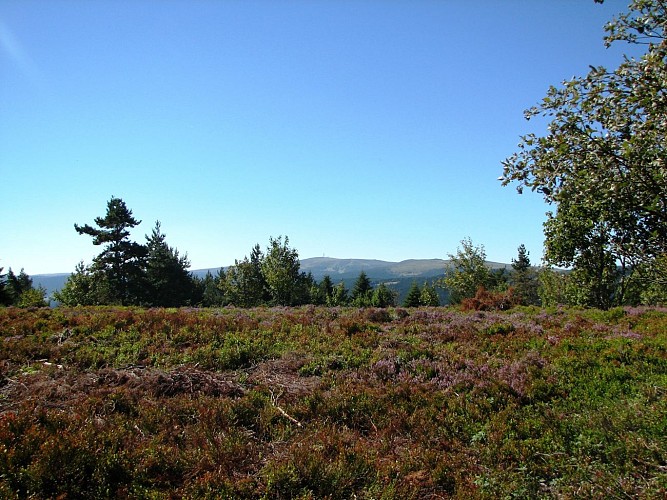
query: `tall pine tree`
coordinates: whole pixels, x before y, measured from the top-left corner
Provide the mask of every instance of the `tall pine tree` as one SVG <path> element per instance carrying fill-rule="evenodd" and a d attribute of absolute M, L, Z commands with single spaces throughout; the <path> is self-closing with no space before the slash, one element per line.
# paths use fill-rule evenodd
<path fill-rule="evenodd" d="M 94 260 L 92 272 L 103 274 L 108 285 L 108 296 L 104 301 L 108 303 L 124 305 L 136 304 L 142 302 L 145 289 L 145 260 L 147 252 L 145 246 L 129 240 L 130 230 L 142 222 L 132 217 L 132 211 L 128 209 L 124 201 L 120 198 L 112 197 L 107 204 L 106 216 L 95 218 L 96 228 L 86 224 L 82 226 L 74 225 L 76 232 L 92 236 L 94 245 L 104 245 L 104 249 Z"/>

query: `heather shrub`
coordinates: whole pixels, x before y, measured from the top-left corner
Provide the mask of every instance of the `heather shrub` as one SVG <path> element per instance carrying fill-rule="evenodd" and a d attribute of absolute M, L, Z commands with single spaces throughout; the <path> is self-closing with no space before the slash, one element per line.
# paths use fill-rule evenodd
<path fill-rule="evenodd" d="M 321 430 L 309 435 L 304 441 L 294 445 L 287 452 L 288 459 L 271 463 L 265 468 L 264 475 L 266 483 L 266 496 L 273 498 L 321 498 L 344 499 L 353 497 L 355 492 L 361 490 L 373 477 L 371 464 L 367 460 L 355 434 L 350 432 L 342 432 L 337 429 L 324 426 Z"/>
<path fill-rule="evenodd" d="M 521 303 L 521 298 L 515 294 L 514 288 L 510 287 L 505 291 L 498 291 L 494 292 L 486 290 L 484 287 L 479 287 L 475 293 L 474 297 L 462 299 L 461 304 L 462 309 L 466 311 L 482 311 L 507 310 Z"/>
<path fill-rule="evenodd" d="M 662 498 L 667 491 L 666 456 L 667 313 L 654 307 L 613 310 L 517 308 L 510 311 L 463 311 L 453 308 L 377 309 L 282 308 L 238 310 L 87 308 L 48 310 L 0 309 L 0 496 L 10 498 L 401 498 L 609 497 Z"/>

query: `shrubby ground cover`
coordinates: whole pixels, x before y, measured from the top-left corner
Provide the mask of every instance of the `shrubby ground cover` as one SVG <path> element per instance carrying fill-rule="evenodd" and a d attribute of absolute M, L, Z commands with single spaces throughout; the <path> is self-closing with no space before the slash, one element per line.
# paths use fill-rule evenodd
<path fill-rule="evenodd" d="M 358 308 L 156 309 L 92 307 L 47 309 L 0 308 L 0 495 L 4 498 L 468 498 L 528 497 L 663 498 L 667 493 L 667 309 L 643 308 L 596 310 L 519 308 L 506 312 L 462 312 L 452 308 Z"/>

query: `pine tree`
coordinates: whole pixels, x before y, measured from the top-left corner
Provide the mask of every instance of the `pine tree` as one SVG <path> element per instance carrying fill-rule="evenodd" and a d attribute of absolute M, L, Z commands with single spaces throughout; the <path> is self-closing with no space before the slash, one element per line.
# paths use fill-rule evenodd
<path fill-rule="evenodd" d="M 419 307 L 421 304 L 421 290 L 416 281 L 413 281 L 411 286 L 404 300 L 403 305 L 405 307 Z"/>
<path fill-rule="evenodd" d="M 178 250 L 169 246 L 166 242 L 166 235 L 161 232 L 161 223 L 157 220 L 151 235 L 146 237 L 147 242 L 146 275 L 148 290 L 147 302 L 152 306 L 165 307 L 176 307 L 188 304 L 193 299 L 194 283 L 191 274 L 187 270 L 190 265 L 186 255 L 180 256 Z"/>
<path fill-rule="evenodd" d="M 8 291 L 7 287 L 6 274 L 1 274 L 4 268 L 0 267 L 0 306 L 6 306 L 11 305 L 11 298 Z"/>
<path fill-rule="evenodd" d="M 515 272 L 524 272 L 530 269 L 531 263 L 529 257 L 529 253 L 526 249 L 524 244 L 521 244 L 518 248 L 518 255 L 516 260 L 512 258 L 512 267 Z"/>
<path fill-rule="evenodd" d="M 326 305 L 328 300 L 333 292 L 333 284 L 329 276 L 325 275 L 320 283 L 318 283 L 312 278 L 312 283 L 310 287 L 310 303 L 314 305 Z M 308 275 L 312 277 L 312 273 Z"/>
<path fill-rule="evenodd" d="M 324 304 L 328 303 L 328 302 L 334 291 L 334 286 L 332 281 L 329 275 L 325 275 L 321 281 L 318 286 L 321 293 L 324 299 Z"/>
<path fill-rule="evenodd" d="M 120 198 L 112 197 L 107 204 L 107 209 L 105 217 L 95 217 L 96 228 L 86 224 L 82 226 L 74 224 L 75 230 L 80 234 L 92 236 L 94 245 L 105 245 L 104 249 L 94 260 L 92 271 L 102 273 L 108 283 L 108 302 L 124 305 L 137 304 L 142 300 L 142 296 L 145 289 L 145 280 L 144 265 L 147 251 L 145 247 L 129 240 L 130 230 L 142 222 L 132 217 L 132 212 Z"/>
<path fill-rule="evenodd" d="M 225 270 L 221 267 L 215 277 L 208 271 L 204 278 L 198 280 L 199 296 L 199 302 L 204 307 L 218 307 L 226 305 L 225 295 L 223 290 L 226 276 Z"/>
<path fill-rule="evenodd" d="M 365 307 L 371 305 L 373 287 L 370 280 L 364 271 L 362 270 L 354 284 L 352 291 L 351 298 L 352 305 L 359 307 Z"/>
<path fill-rule="evenodd" d="M 510 278 L 510 284 L 514 287 L 516 295 L 520 298 L 521 305 L 535 305 L 540 303 L 538 292 L 538 280 L 537 273 L 532 269 L 529 257 L 529 253 L 522 243 L 518 248 L 518 252 L 517 259 L 512 259 L 512 272 Z"/>
<path fill-rule="evenodd" d="M 43 287 L 34 288 L 32 279 L 22 268 L 18 276 L 10 268 L 7 274 L 6 279 L 5 291 L 7 295 L 11 305 L 22 307 L 42 307 L 47 305 L 45 299 L 46 291 Z"/>

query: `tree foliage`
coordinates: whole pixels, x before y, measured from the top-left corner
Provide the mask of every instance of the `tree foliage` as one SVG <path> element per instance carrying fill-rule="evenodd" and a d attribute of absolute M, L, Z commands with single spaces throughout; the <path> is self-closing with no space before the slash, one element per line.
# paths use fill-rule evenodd
<path fill-rule="evenodd" d="M 440 298 L 436 289 L 431 283 L 425 282 L 421 288 L 420 303 L 421 306 L 425 306 L 436 307 L 440 305 Z"/>
<path fill-rule="evenodd" d="M 327 305 L 331 300 L 334 290 L 334 285 L 329 275 L 325 275 L 319 283 L 315 283 L 313 279 L 313 285 L 311 286 L 310 299 L 311 303 L 315 305 Z"/>
<path fill-rule="evenodd" d="M 667 23 L 667 4 L 659 0 L 632 0 L 628 11 L 606 25 L 605 45 L 621 42 L 644 47 L 644 53 L 638 58 L 626 57 L 615 70 L 592 66 L 588 74 L 552 87 L 540 104 L 526 111 L 526 119 L 541 115 L 549 118 L 548 132 L 543 137 L 532 133 L 522 137 L 518 151 L 503 162 L 502 185 L 516 182 L 519 193 L 525 188 L 540 192 L 547 203 L 554 205 L 556 209 L 547 213 L 545 228 L 545 259 L 549 264 L 571 267 L 579 271 L 581 284 L 587 288 L 588 302 L 592 305 L 604 307 L 625 302 L 629 280 L 636 271 L 645 271 L 636 277 L 647 282 L 655 263 L 667 252 L 667 143 L 667 42 L 665 38 Z"/>
<path fill-rule="evenodd" d="M 382 308 L 391 307 L 396 305 L 396 293 L 389 288 L 385 283 L 380 283 L 373 291 L 371 301 L 372 306 Z"/>
<path fill-rule="evenodd" d="M 55 300 L 66 306 L 89 305 L 123 305 L 161 307 L 197 306 L 210 307 L 235 306 L 244 308 L 267 306 L 295 306 L 310 304 L 331 306 L 378 307 L 395 307 L 399 293 L 390 286 L 383 282 L 374 287 L 365 271 L 361 271 L 350 292 L 343 281 L 335 285 L 328 274 L 318 283 L 311 273 L 302 272 L 298 251 L 291 247 L 288 236 L 271 237 L 264 252 L 257 243 L 248 255 L 226 268 L 220 268 L 214 276 L 210 271 L 204 276 L 195 276 L 188 270 L 190 263 L 187 256 L 168 244 L 160 220 L 156 222 L 151 234 L 145 236 L 145 244 L 136 243 L 130 239 L 130 230 L 140 224 L 122 199 L 112 197 L 107 204 L 105 216 L 94 218 L 95 226 L 74 224 L 78 233 L 91 236 L 94 244 L 104 247 L 89 266 L 80 261 L 63 288 L 54 294 Z M 433 286 L 425 283 L 415 298 L 415 305 L 439 305 L 439 297 Z M 0 292 L 9 290 L 5 280 L 0 282 Z"/>
<path fill-rule="evenodd" d="M 41 287 L 35 288 L 31 277 L 22 269 L 18 276 L 10 268 L 6 274 L 2 274 L 3 268 L 0 268 L 0 305 L 8 306 L 27 307 L 42 307 L 47 305 L 45 298 L 47 292 Z"/>
<path fill-rule="evenodd" d="M 226 271 L 221 267 L 215 277 L 210 271 L 201 279 L 193 278 L 195 284 L 196 298 L 192 303 L 200 304 L 204 307 L 219 307 L 227 304 L 224 289 L 226 278 Z"/>
<path fill-rule="evenodd" d="M 87 224 L 81 226 L 74 224 L 75 230 L 80 234 L 92 236 L 94 245 L 104 245 L 103 251 L 94 259 L 92 270 L 103 274 L 108 284 L 108 297 L 105 303 L 127 305 L 140 303 L 142 298 L 145 261 L 147 253 L 146 247 L 130 240 L 130 230 L 142 222 L 133 217 L 132 212 L 120 198 L 112 197 L 108 202 L 105 216 L 95 218 L 96 228 Z"/>
<path fill-rule="evenodd" d="M 280 236 L 276 239 L 271 238 L 264 258 L 261 264 L 261 271 L 264 277 L 270 297 L 271 303 L 286 306 L 297 305 L 307 302 L 308 286 L 308 281 L 305 274 L 300 272 L 300 264 L 297 250 L 289 247 L 289 238 Z"/>
<path fill-rule="evenodd" d="M 514 294 L 522 305 L 535 305 L 539 304 L 537 271 L 532 267 L 529 256 L 529 252 L 522 243 L 517 250 L 517 258 L 512 260 L 512 271 L 510 277 L 510 284 L 514 290 Z"/>
<path fill-rule="evenodd" d="M 331 296 L 328 298 L 327 303 L 328 306 L 334 307 L 347 305 L 349 301 L 349 293 L 343 281 L 334 286 Z"/>
<path fill-rule="evenodd" d="M 461 245 L 457 250 L 456 255 L 449 254 L 450 263 L 446 269 L 446 275 L 443 281 L 444 286 L 450 291 L 450 303 L 459 303 L 464 299 L 474 297 L 477 291 L 481 287 L 487 289 L 491 288 L 494 282 L 494 278 L 490 270 L 486 265 L 486 253 L 483 245 L 475 246 L 470 238 L 466 238 L 460 241 Z"/>
<path fill-rule="evenodd" d="M 372 303 L 372 298 L 373 288 L 370 280 L 366 273 L 362 270 L 359 275 L 352 288 L 350 300 L 353 306 L 362 307 L 370 306 Z"/>
<path fill-rule="evenodd" d="M 171 307 L 200 303 L 203 290 L 202 285 L 196 282 L 187 270 L 189 263 L 186 255 L 181 256 L 178 251 L 167 244 L 166 237 L 161 231 L 161 223 L 157 221 L 151 235 L 146 237 L 146 246 L 130 240 L 130 230 L 140 224 L 122 199 L 113 197 L 108 201 L 105 216 L 95 218 L 95 226 L 74 224 L 76 232 L 92 236 L 94 245 L 104 246 L 102 252 L 94 258 L 92 264 L 87 266 L 82 261 L 78 264 L 63 288 L 54 295 L 55 300 L 65 305 L 145 305 Z"/>
<path fill-rule="evenodd" d="M 421 304 L 421 299 L 422 291 L 416 281 L 413 282 L 403 302 L 403 307 L 419 307 Z"/>
<path fill-rule="evenodd" d="M 0 306 L 7 306 L 11 304 L 11 298 L 8 289 L 7 290 L 6 274 L 1 274 L 4 268 L 0 267 Z"/>
<path fill-rule="evenodd" d="M 223 289 L 229 303 L 241 307 L 254 307 L 267 302 L 269 297 L 268 295 L 267 284 L 262 269 L 262 263 L 264 255 L 258 244 L 253 247 L 249 258 L 247 255 L 242 261 L 235 260 L 235 265 L 227 269 L 224 282 Z"/>
<path fill-rule="evenodd" d="M 107 304 L 110 296 L 109 285 L 105 274 L 93 270 L 91 266 L 86 266 L 82 261 L 77 264 L 74 272 L 70 275 L 62 289 L 55 292 L 53 296 L 56 301 L 67 306 L 86 306 Z"/>
<path fill-rule="evenodd" d="M 194 293 L 194 282 L 188 269 L 190 265 L 186 255 L 181 256 L 177 249 L 170 247 L 166 242 L 166 235 L 161 232 L 161 223 L 157 220 L 155 226 L 150 236 L 146 236 L 147 243 L 146 268 L 146 276 L 148 291 L 148 303 L 153 306 L 166 307 L 175 307 L 187 304 L 191 301 Z"/>

